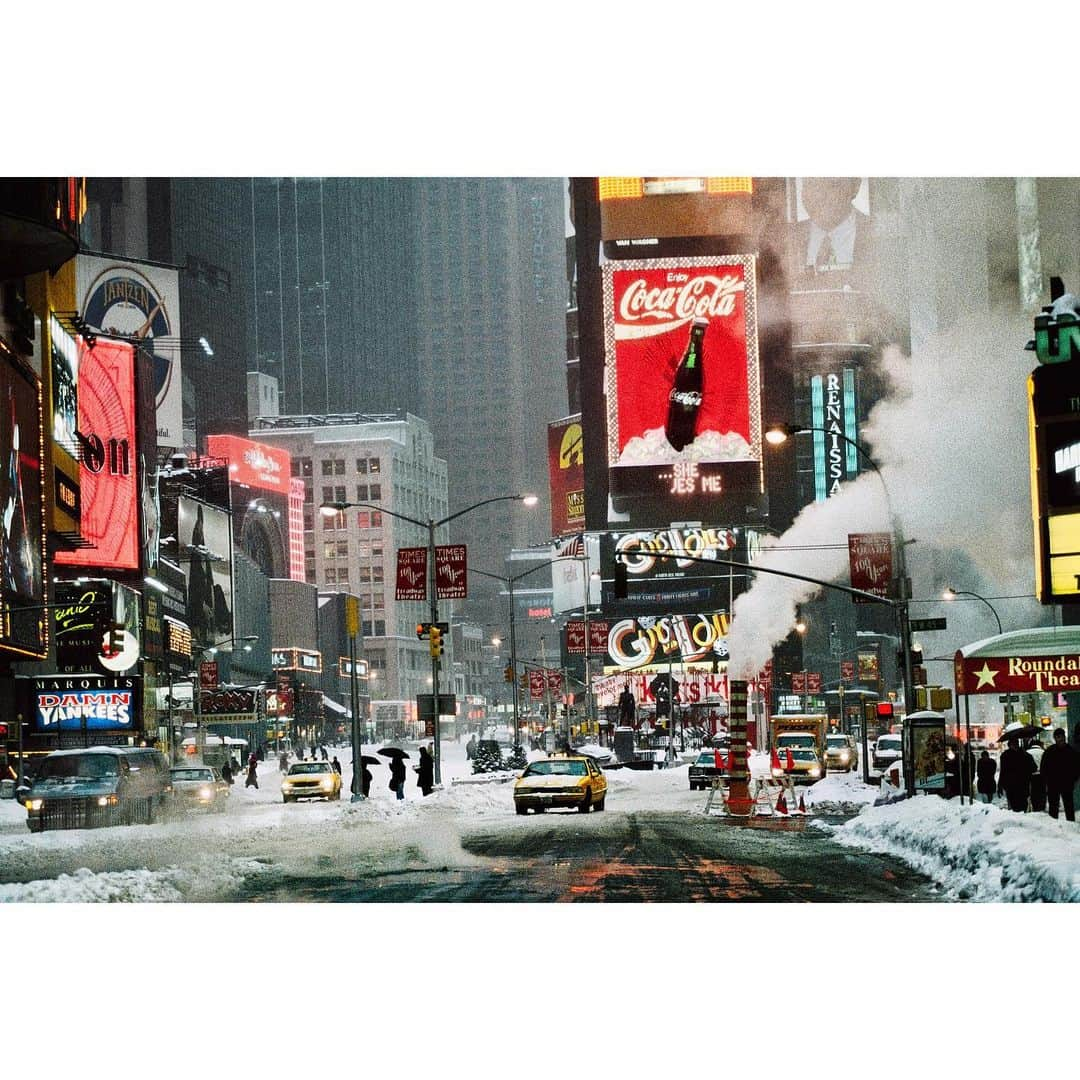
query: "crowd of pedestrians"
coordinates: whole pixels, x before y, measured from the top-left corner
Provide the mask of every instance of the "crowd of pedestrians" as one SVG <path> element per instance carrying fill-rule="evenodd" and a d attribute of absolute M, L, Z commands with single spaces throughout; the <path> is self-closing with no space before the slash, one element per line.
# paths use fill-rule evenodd
<path fill-rule="evenodd" d="M 990 803 L 996 794 L 1002 794 L 1010 810 L 1017 812 L 1046 812 L 1057 820 L 1061 806 L 1068 821 L 1075 821 L 1074 787 L 1080 779 L 1080 751 L 1069 745 L 1063 727 L 1053 731 L 1053 744 L 1045 749 L 1037 738 L 1026 747 L 1022 747 L 1018 738 L 1009 738 L 1006 750 L 1001 754 L 1000 765 L 994 762 L 985 749 L 976 764 L 977 790 L 984 802 Z"/>

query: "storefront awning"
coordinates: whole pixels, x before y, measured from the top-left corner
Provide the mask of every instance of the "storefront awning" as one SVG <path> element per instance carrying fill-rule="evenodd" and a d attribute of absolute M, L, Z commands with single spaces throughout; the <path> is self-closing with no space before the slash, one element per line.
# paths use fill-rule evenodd
<path fill-rule="evenodd" d="M 342 716 L 351 716 L 350 710 L 345 707 L 324 694 L 322 697 L 323 706 L 332 712 Z"/>

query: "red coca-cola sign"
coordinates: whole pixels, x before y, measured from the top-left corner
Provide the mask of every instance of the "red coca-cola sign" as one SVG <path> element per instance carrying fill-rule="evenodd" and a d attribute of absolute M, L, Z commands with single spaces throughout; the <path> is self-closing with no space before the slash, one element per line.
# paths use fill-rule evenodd
<path fill-rule="evenodd" d="M 761 458 L 760 383 L 756 342 L 753 255 L 736 255 L 614 262 L 604 265 L 604 288 L 607 365 L 605 374 L 608 409 L 608 465 L 630 467 L 664 465 L 687 459 L 698 463 L 759 462 Z M 693 395 L 697 411 L 686 447 L 674 448 L 666 434 L 669 408 L 677 372 L 687 352 L 694 320 L 707 320 L 701 345 L 701 391 Z"/>
<path fill-rule="evenodd" d="M 892 536 L 886 532 L 848 534 L 851 587 L 887 599 L 892 575 Z M 855 603 L 871 603 L 868 598 L 854 596 Z"/>
<path fill-rule="evenodd" d="M 436 599 L 463 599 L 467 597 L 467 554 L 465 545 L 441 545 L 436 548 Z"/>
<path fill-rule="evenodd" d="M 427 549 L 422 547 L 411 547 L 397 549 L 397 570 L 395 599 L 399 601 L 427 600 Z"/>

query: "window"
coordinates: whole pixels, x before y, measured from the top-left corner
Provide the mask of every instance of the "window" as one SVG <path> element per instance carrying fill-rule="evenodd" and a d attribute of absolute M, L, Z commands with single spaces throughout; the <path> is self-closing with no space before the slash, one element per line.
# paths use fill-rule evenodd
<path fill-rule="evenodd" d="M 359 484 L 356 487 L 356 497 L 358 501 L 368 501 L 368 486 Z"/>
<path fill-rule="evenodd" d="M 338 567 L 338 582 L 341 584 L 349 584 L 349 571 L 347 567 Z"/>
<path fill-rule="evenodd" d="M 382 513 L 374 510 L 371 514 L 371 528 L 382 528 Z"/>
<path fill-rule="evenodd" d="M 300 458 L 301 464 L 301 474 L 305 477 L 311 477 L 313 474 L 313 468 L 312 459 L 307 457 Z"/>
<path fill-rule="evenodd" d="M 380 459 L 376 458 L 368 460 L 368 468 L 370 473 L 374 474 L 380 472 Z"/>
<path fill-rule="evenodd" d="M 334 487 L 334 501 L 339 502 L 343 502 L 347 501 L 346 490 L 345 485 Z"/>
<path fill-rule="evenodd" d="M 292 458 L 290 468 L 290 476 L 297 477 L 301 475 L 300 469 L 301 467 L 300 459 Z"/>
<path fill-rule="evenodd" d="M 321 463 L 321 471 L 323 477 L 333 476 L 333 462 L 330 460 L 323 460 Z"/>
<path fill-rule="evenodd" d="M 322 492 L 322 502 L 327 503 L 335 501 L 334 492 L 334 488 L 329 486 L 323 486 L 321 490 Z"/>
<path fill-rule="evenodd" d="M 303 512 L 303 526 L 306 532 L 314 529 L 314 513 L 312 508 L 305 508 Z"/>
<path fill-rule="evenodd" d="M 370 528 L 371 511 L 362 510 L 357 513 L 357 524 L 359 528 L 364 529 Z"/>
<path fill-rule="evenodd" d="M 356 470 L 358 474 L 367 474 L 367 459 L 356 459 Z"/>
<path fill-rule="evenodd" d="M 332 559 L 335 557 L 336 547 L 335 541 L 331 540 L 327 540 L 324 544 L 324 559 Z"/>
<path fill-rule="evenodd" d="M 383 568 L 380 564 L 372 568 L 373 576 L 373 581 L 376 583 L 383 583 Z"/>
<path fill-rule="evenodd" d="M 332 567 L 325 568 L 324 577 L 324 581 L 328 584 L 335 584 L 337 581 L 337 570 Z"/>
<path fill-rule="evenodd" d="M 377 484 L 373 484 L 370 488 L 370 497 L 372 501 L 377 501 L 381 500 L 381 485 Z"/>
<path fill-rule="evenodd" d="M 358 581 L 361 583 L 369 583 L 371 579 L 371 575 L 370 568 L 366 567 L 360 567 Z"/>
<path fill-rule="evenodd" d="M 334 476 L 341 476 L 345 475 L 345 463 L 344 459 L 336 459 L 333 464 L 334 468 Z"/>
<path fill-rule="evenodd" d="M 338 557 L 348 557 L 348 540 L 337 540 L 337 553 Z"/>
<path fill-rule="evenodd" d="M 385 636 L 386 630 L 386 625 L 384 620 L 376 620 L 374 625 L 375 627 L 375 631 L 374 636 Z M 440 704 L 442 700 L 440 697 Z"/>

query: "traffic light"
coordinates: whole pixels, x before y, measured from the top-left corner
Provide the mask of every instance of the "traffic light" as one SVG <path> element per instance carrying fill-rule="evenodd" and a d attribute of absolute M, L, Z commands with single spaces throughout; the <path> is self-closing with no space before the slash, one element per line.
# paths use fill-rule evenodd
<path fill-rule="evenodd" d="M 621 558 L 617 558 L 615 562 L 614 571 L 614 597 L 618 599 L 625 599 L 628 595 L 628 571 L 625 563 Z"/>
<path fill-rule="evenodd" d="M 429 625 L 429 646 L 431 658 L 437 658 L 441 656 L 443 651 L 442 632 L 436 625 Z"/>
<path fill-rule="evenodd" d="M 504 680 L 508 683 L 513 683 L 514 679 L 513 670 L 513 665 L 509 664 L 504 668 Z"/>
<path fill-rule="evenodd" d="M 879 724 L 883 724 L 891 725 L 894 719 L 894 706 L 892 702 L 878 702 L 876 705 L 876 714 Z"/>
<path fill-rule="evenodd" d="M 416 626 L 416 635 L 419 641 L 428 637 L 431 624 L 429 623 L 418 623 Z"/>

